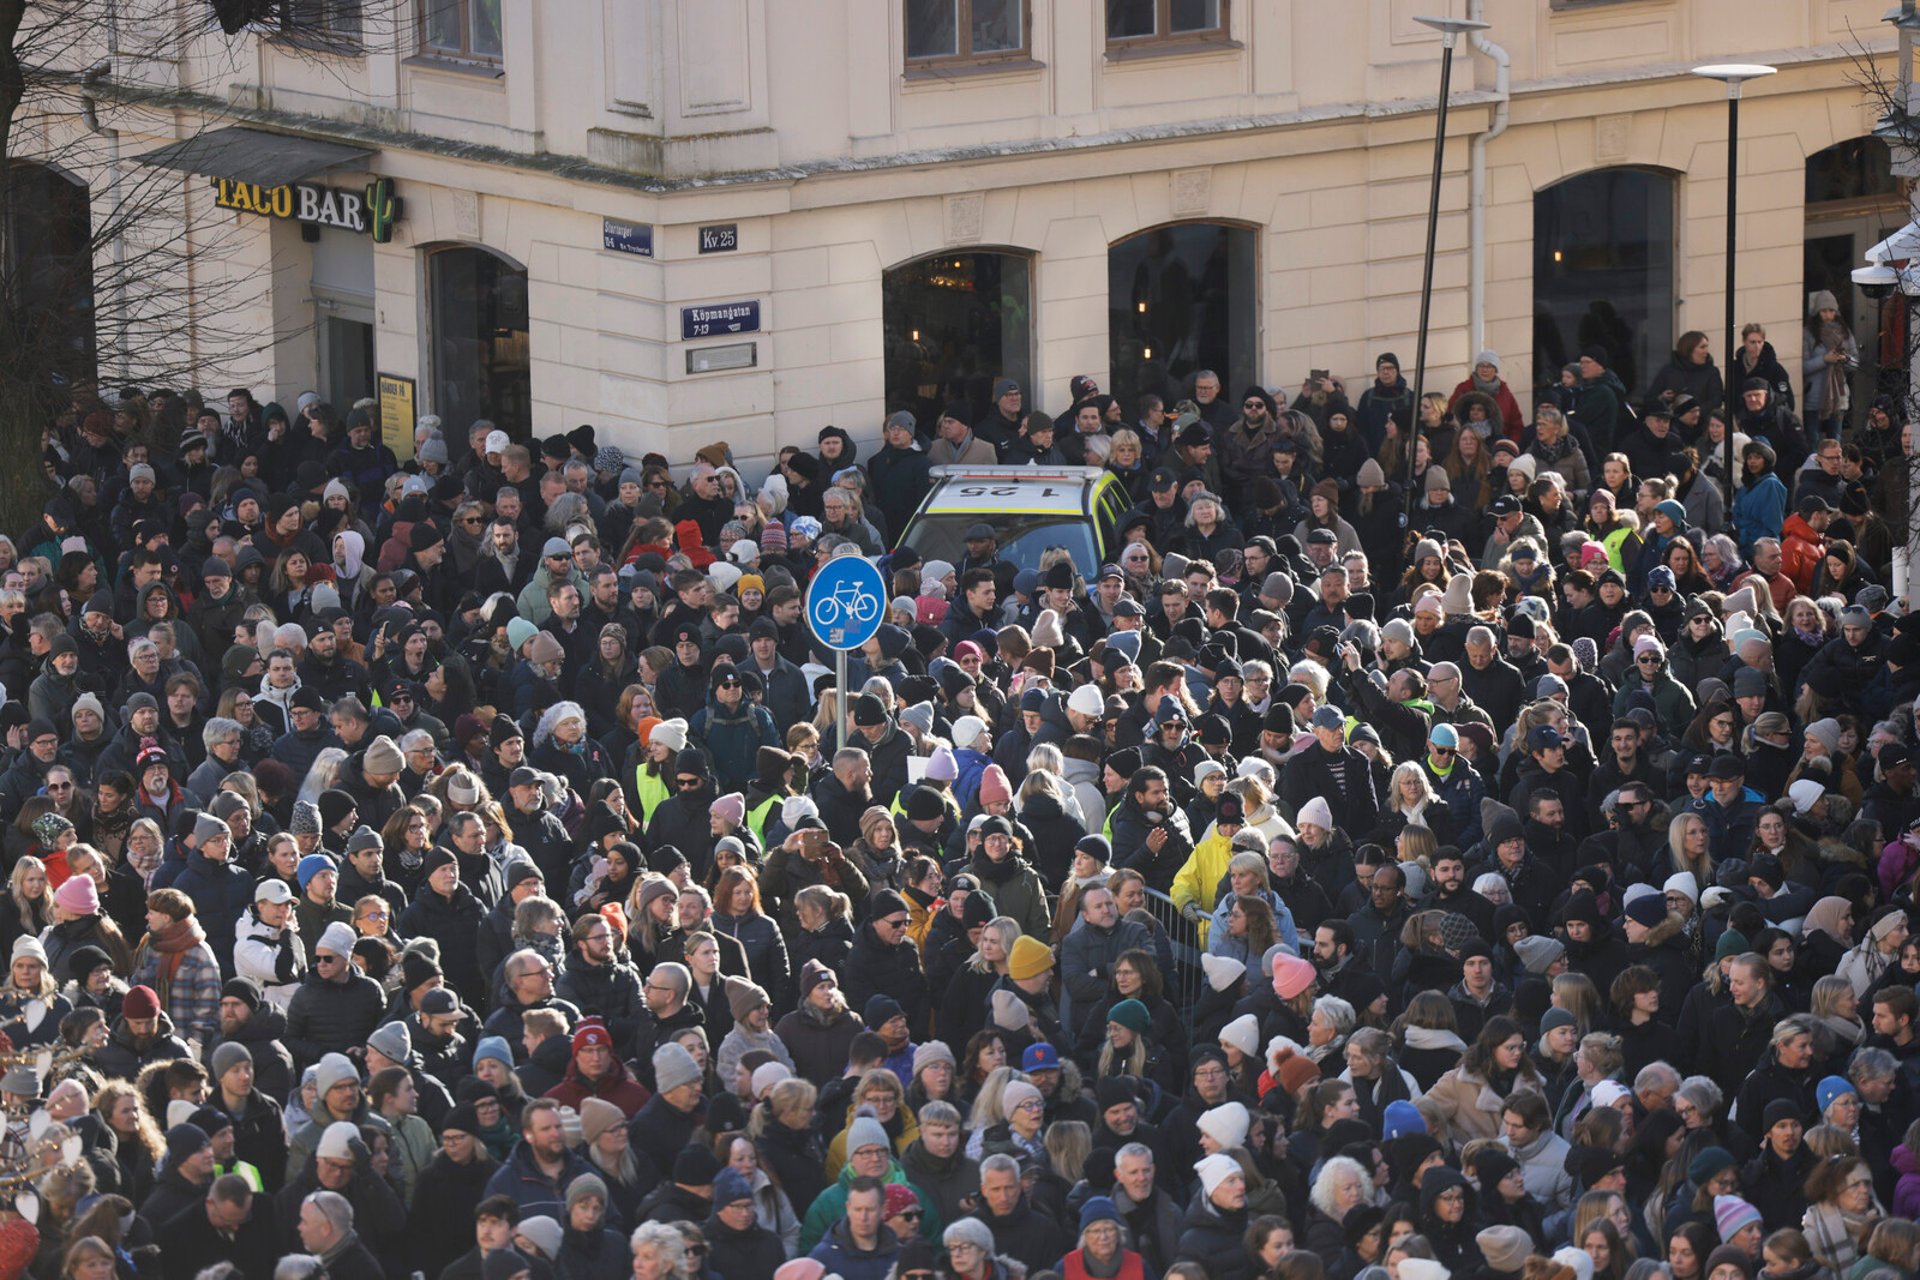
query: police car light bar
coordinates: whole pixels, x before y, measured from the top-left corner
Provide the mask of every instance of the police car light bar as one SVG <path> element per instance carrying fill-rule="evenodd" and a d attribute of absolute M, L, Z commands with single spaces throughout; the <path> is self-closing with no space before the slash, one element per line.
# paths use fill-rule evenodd
<path fill-rule="evenodd" d="M 1047 467 L 1025 466 L 976 467 L 953 465 L 930 467 L 930 475 L 935 478 L 954 479 L 984 479 L 1002 482 L 1009 480 L 1026 480 L 1085 482 L 1096 479 L 1104 473 L 1104 468 L 1090 467 Z"/>

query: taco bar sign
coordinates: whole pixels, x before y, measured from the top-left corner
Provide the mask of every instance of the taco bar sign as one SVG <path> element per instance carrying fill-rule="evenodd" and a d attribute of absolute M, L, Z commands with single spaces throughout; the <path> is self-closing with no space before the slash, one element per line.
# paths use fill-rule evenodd
<path fill-rule="evenodd" d="M 377 178 L 358 191 L 297 181 L 271 187 L 216 175 L 212 180 L 216 207 L 368 235 L 377 243 L 389 242 L 400 213 L 400 203 L 390 178 Z"/>

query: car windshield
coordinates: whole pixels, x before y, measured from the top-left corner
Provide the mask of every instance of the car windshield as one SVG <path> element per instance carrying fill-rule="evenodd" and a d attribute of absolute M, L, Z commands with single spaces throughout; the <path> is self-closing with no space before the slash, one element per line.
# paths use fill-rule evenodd
<path fill-rule="evenodd" d="M 985 521 L 997 530 L 1000 557 L 1021 569 L 1039 569 L 1042 555 L 1050 547 L 1058 546 L 1067 548 L 1076 570 L 1084 576 L 1098 568 L 1092 532 L 1085 520 L 1055 515 L 1020 516 L 996 515 Z M 939 559 L 959 564 L 967 552 L 962 535 L 969 526 L 982 522 L 983 513 L 971 512 L 925 513 L 914 522 L 905 540 L 924 560 Z"/>

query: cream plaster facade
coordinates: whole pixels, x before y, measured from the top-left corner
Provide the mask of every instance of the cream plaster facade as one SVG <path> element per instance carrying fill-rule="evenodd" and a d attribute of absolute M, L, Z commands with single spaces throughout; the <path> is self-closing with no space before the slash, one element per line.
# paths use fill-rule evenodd
<path fill-rule="evenodd" d="M 997 246 L 1033 254 L 1033 392 L 1056 410 L 1074 373 L 1107 378 L 1107 247 L 1156 224 L 1192 219 L 1238 222 L 1258 230 L 1258 376 L 1286 388 L 1320 365 L 1362 384 L 1379 349 L 1412 360 L 1440 49 L 1414 14 L 1449 8 L 1449 0 L 1229 0 L 1231 44 L 1156 57 L 1110 58 L 1096 0 L 1032 0 L 1030 67 L 925 78 L 904 74 L 902 0 L 504 0 L 502 74 L 482 76 L 415 58 L 412 19 L 352 57 L 294 52 L 275 39 L 210 37 L 184 70 L 118 59 L 112 77 L 165 91 L 195 77 L 223 86 L 235 119 L 184 109 L 148 138 L 123 138 L 123 157 L 235 120 L 374 148 L 366 173 L 393 179 L 405 209 L 391 243 L 368 246 L 378 370 L 418 378 L 421 412 L 433 411 L 424 248 L 481 245 L 527 269 L 535 434 L 595 422 L 603 440 L 685 461 L 700 444 L 724 437 L 749 466 L 835 422 L 864 440 L 876 436 L 884 394 L 881 280 L 887 268 L 944 249 Z M 1890 62 L 1884 0 L 1484 0 L 1490 35 L 1512 58 L 1511 127 L 1487 148 L 1485 333 L 1469 332 L 1468 143 L 1494 120 L 1493 63 L 1465 48 L 1456 64 L 1427 381 L 1450 386 L 1480 344 L 1527 370 L 1532 339 L 1533 194 L 1561 179 L 1603 166 L 1650 166 L 1677 174 L 1676 332 L 1698 326 L 1720 340 L 1726 109 L 1723 91 L 1686 74 L 1693 63 L 1739 59 L 1776 63 L 1781 74 L 1750 87 L 1743 105 L 1739 316 L 1794 335 L 1800 315 L 1804 160 L 1868 130 L 1874 122 L 1853 61 L 1863 47 Z M 297 226 L 213 209 L 207 179 L 180 176 L 179 234 L 230 226 L 240 246 L 217 270 L 273 285 L 247 322 L 285 337 L 270 354 L 208 379 L 288 401 L 317 377 L 308 255 Z M 762 302 L 755 368 L 689 375 L 679 308 L 742 298 Z M 654 226 L 652 259 L 602 249 L 603 217 Z M 738 223 L 736 252 L 697 254 L 698 226 Z"/>

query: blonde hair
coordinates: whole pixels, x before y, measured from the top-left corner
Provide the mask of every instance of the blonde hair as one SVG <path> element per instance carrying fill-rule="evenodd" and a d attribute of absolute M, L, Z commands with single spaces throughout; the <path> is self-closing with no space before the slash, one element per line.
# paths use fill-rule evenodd
<path fill-rule="evenodd" d="M 53 897 L 45 863 L 39 857 L 24 855 L 15 865 L 10 877 L 9 885 L 11 896 L 23 930 L 27 935 L 37 937 L 42 929 L 53 922 Z M 29 897 L 23 887 L 26 876 L 36 870 L 42 877 L 42 886 L 38 895 Z M 34 919 L 37 906 L 40 918 Z"/>
<path fill-rule="evenodd" d="M 1015 1080 L 1027 1081 L 1028 1077 L 1015 1067 L 1003 1065 L 992 1070 L 984 1080 L 969 1112 L 965 1126 L 969 1131 L 980 1130 L 1005 1122 L 1008 1118 L 1003 1101 L 1003 1094 L 1008 1084 Z"/>
<path fill-rule="evenodd" d="M 983 928 L 983 935 L 990 929 L 1001 941 L 1003 950 L 1009 957 L 1014 944 L 1021 935 L 1022 931 L 1020 923 L 1009 916 L 999 915 L 988 921 Z M 966 966 L 974 972 L 982 975 L 994 972 L 993 965 L 985 960 L 977 948 L 967 959 Z"/>

